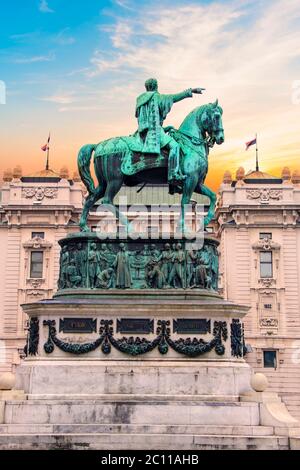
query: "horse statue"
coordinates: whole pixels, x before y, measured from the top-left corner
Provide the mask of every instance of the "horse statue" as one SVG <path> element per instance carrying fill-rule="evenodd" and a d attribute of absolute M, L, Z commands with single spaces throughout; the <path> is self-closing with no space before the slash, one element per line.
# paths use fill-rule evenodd
<path fill-rule="evenodd" d="M 85 202 L 80 221 L 80 231 L 88 231 L 87 218 L 90 210 L 98 200 L 102 198 L 102 204 L 108 205 L 119 220 L 130 230 L 130 225 L 127 219 L 114 204 L 114 199 L 124 183 L 127 187 L 150 183 L 167 184 L 168 180 L 168 152 L 163 148 L 160 155 L 145 156 L 132 150 L 132 144 L 136 139 L 135 135 L 121 137 L 115 137 L 96 144 L 89 144 L 82 147 L 78 156 L 78 169 L 82 180 L 88 191 L 88 195 Z M 224 131 L 222 121 L 223 110 L 217 102 L 200 106 L 191 111 L 177 130 L 170 126 L 164 130 L 170 133 L 180 147 L 180 154 L 181 167 L 184 178 L 181 189 L 171 188 L 171 192 L 182 192 L 181 207 L 178 228 L 185 233 L 185 218 L 186 206 L 190 204 L 193 192 L 207 196 L 210 201 L 209 209 L 204 221 L 204 226 L 208 225 L 214 214 L 216 199 L 215 193 L 204 184 L 208 169 L 208 159 L 209 151 L 215 143 L 219 145 L 224 142 Z M 93 152 L 95 173 L 99 183 L 96 188 L 89 169 Z"/>

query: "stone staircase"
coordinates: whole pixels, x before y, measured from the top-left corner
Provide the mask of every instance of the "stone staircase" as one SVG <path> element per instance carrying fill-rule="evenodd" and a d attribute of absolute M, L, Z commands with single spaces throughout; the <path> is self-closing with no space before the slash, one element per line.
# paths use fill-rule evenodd
<path fill-rule="evenodd" d="M 291 448 L 291 438 L 275 435 L 275 428 L 271 426 L 260 426 L 259 421 L 259 407 L 257 403 L 240 402 L 234 398 L 224 401 L 219 397 L 214 401 L 212 396 L 209 400 L 192 397 L 160 396 L 126 397 L 117 395 L 108 397 L 71 398 L 67 399 L 54 397 L 34 398 L 30 396 L 28 400 L 5 401 L 4 424 L 0 425 L 0 449 L 21 449 L 28 450 L 37 449 L 136 450 L 191 450 L 238 449 L 283 450 Z"/>

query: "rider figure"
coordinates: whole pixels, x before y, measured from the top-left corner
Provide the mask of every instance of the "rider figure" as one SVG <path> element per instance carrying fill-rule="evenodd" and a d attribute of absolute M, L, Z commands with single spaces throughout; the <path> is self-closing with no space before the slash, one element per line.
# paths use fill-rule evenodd
<path fill-rule="evenodd" d="M 178 144 L 171 135 L 166 134 L 163 128 L 163 123 L 173 104 L 182 100 L 188 97 L 192 97 L 193 93 L 201 94 L 204 89 L 200 88 L 188 89 L 180 93 L 176 94 L 165 95 L 158 92 L 158 84 L 156 79 L 150 78 L 145 83 L 146 91 L 137 98 L 136 109 L 136 115 L 138 123 L 139 151 L 144 154 L 160 154 L 161 149 L 165 147 L 169 150 L 168 179 L 170 187 L 181 186 L 185 177 L 182 172 L 180 166 L 180 148 Z"/>

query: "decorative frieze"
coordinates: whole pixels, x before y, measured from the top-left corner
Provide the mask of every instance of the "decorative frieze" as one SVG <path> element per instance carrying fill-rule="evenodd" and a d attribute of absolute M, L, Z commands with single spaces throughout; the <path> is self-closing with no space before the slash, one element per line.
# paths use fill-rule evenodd
<path fill-rule="evenodd" d="M 273 278 L 260 278 L 259 277 L 258 282 L 261 286 L 265 288 L 269 288 L 276 284 L 276 280 Z"/>
<path fill-rule="evenodd" d="M 267 237 L 257 241 L 257 242 L 252 245 L 252 247 L 254 250 L 263 251 L 280 250 L 281 246 L 281 245 L 275 242 L 271 239 Z"/>
<path fill-rule="evenodd" d="M 202 339 L 192 338 L 173 340 L 170 335 L 170 321 L 162 320 L 157 320 L 157 326 L 156 337 L 152 340 L 136 337 L 128 337 L 118 338 L 114 337 L 113 320 L 101 320 L 100 325 L 99 336 L 95 341 L 87 343 L 69 343 L 57 337 L 56 324 L 56 320 L 45 320 L 42 324 L 48 328 L 48 339 L 44 345 L 44 349 L 47 354 L 51 354 L 54 350 L 54 346 L 67 353 L 78 355 L 86 354 L 101 347 L 102 353 L 106 355 L 110 354 L 112 346 L 122 353 L 134 356 L 142 355 L 157 348 L 162 355 L 167 354 L 170 348 L 179 353 L 189 357 L 197 357 L 213 350 L 219 355 L 224 355 L 225 351 L 225 347 L 222 341 L 226 342 L 228 338 L 228 331 L 226 321 L 215 321 L 213 328 L 213 337 L 210 341 L 206 342 Z"/>
<path fill-rule="evenodd" d="M 43 250 L 50 249 L 52 246 L 52 244 L 43 238 L 36 237 L 32 239 L 31 239 L 24 243 L 23 244 L 24 249 L 28 251 L 29 250 Z"/>
<path fill-rule="evenodd" d="M 24 349 L 24 352 L 26 356 L 30 355 L 33 356 L 37 355 L 38 350 L 39 338 L 39 319 L 36 317 L 32 317 L 30 320 L 28 333 L 27 342 L 27 343 Z"/>
<path fill-rule="evenodd" d="M 278 319 L 272 318 L 262 318 L 260 321 L 260 326 L 262 327 L 266 327 L 277 328 L 278 326 Z"/>
<path fill-rule="evenodd" d="M 239 319 L 233 319 L 230 326 L 231 334 L 231 352 L 232 356 L 237 357 L 243 357 L 244 353 L 244 346 L 243 331 L 243 327 Z"/>
<path fill-rule="evenodd" d="M 26 294 L 29 299 L 31 297 L 35 299 L 35 300 L 39 300 L 45 296 L 46 290 L 34 289 L 30 290 L 28 290 L 27 289 Z"/>
<path fill-rule="evenodd" d="M 22 188 L 22 197 L 28 199 L 34 199 L 37 201 L 41 201 L 45 199 L 56 199 L 58 194 L 58 189 L 56 188 L 33 187 L 29 187 L 27 188 Z"/>
<path fill-rule="evenodd" d="M 26 280 L 27 285 L 31 287 L 33 289 L 38 289 L 42 287 L 45 283 L 45 279 L 35 279 L 31 278 Z"/>
<path fill-rule="evenodd" d="M 282 191 L 283 190 L 277 189 L 273 189 L 264 188 L 260 189 L 247 189 L 246 191 L 247 199 L 250 200 L 258 200 L 261 204 L 265 203 L 269 203 L 270 200 L 281 200 L 283 196 Z"/>
<path fill-rule="evenodd" d="M 58 284 L 60 295 L 64 290 L 84 288 L 89 290 L 114 289 L 181 289 L 191 288 L 213 290 L 217 291 L 218 283 L 218 260 L 217 241 L 211 238 L 205 238 L 204 243 L 182 239 L 173 239 L 166 241 L 160 239 L 150 240 L 139 239 L 135 240 L 127 239 L 123 241 L 116 239 L 112 240 L 108 243 L 102 243 L 94 232 L 87 234 L 76 234 L 60 241 L 62 247 L 60 259 L 60 272 Z"/>

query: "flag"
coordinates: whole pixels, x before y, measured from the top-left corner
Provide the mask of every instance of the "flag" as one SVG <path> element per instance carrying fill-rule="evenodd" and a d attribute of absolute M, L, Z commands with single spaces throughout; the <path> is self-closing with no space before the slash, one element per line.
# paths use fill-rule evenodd
<path fill-rule="evenodd" d="M 255 144 L 256 144 L 257 140 L 256 138 L 248 142 L 246 142 L 245 146 L 246 144 L 246 149 L 244 150 L 248 150 L 249 147 Z"/>
<path fill-rule="evenodd" d="M 45 151 L 49 150 L 50 136 L 50 132 L 49 135 L 47 142 L 44 146 L 41 147 L 41 150 L 45 152 Z"/>

